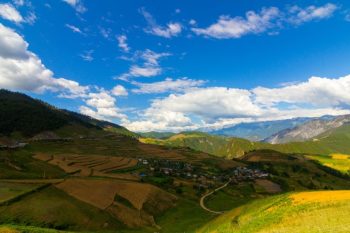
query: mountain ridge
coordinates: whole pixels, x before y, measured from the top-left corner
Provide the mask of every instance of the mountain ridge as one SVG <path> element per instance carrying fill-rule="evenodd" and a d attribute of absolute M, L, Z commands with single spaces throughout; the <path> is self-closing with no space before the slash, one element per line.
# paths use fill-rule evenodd
<path fill-rule="evenodd" d="M 292 142 L 300 142 L 310 140 L 327 131 L 340 127 L 345 124 L 350 122 L 350 115 L 343 115 L 328 119 L 323 118 L 312 120 L 293 128 L 283 130 L 263 140 L 264 142 L 268 142 L 274 144 L 278 144 Z"/>
<path fill-rule="evenodd" d="M 59 109 L 42 101 L 21 93 L 8 91 L 4 89 L 0 89 L 0 134 L 4 137 L 10 137 L 29 138 L 44 132 L 58 131 L 65 127 L 77 127 L 86 131 L 107 131 L 114 132 L 136 137 L 136 135 L 125 128 L 119 125 L 105 121 L 98 120 L 75 112 Z"/>

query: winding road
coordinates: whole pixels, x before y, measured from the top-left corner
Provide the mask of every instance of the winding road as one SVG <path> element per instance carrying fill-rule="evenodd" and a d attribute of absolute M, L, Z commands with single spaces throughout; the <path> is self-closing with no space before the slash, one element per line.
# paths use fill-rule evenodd
<path fill-rule="evenodd" d="M 225 212 L 222 211 L 215 211 L 211 210 L 205 206 L 204 202 L 205 198 L 206 198 L 216 192 L 226 187 L 231 181 L 231 178 L 228 182 L 212 191 L 202 196 L 200 200 L 200 206 L 205 210 L 211 213 L 216 214 L 221 214 Z"/>

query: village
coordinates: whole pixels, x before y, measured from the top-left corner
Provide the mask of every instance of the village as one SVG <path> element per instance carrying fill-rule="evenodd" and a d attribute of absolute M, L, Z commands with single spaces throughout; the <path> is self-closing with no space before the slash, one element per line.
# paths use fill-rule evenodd
<path fill-rule="evenodd" d="M 237 184 L 241 182 L 249 181 L 253 181 L 257 179 L 265 179 L 269 177 L 269 173 L 262 171 L 258 169 L 254 169 L 247 167 L 237 167 L 225 172 L 219 172 L 215 173 L 207 170 L 198 165 L 194 165 L 190 163 L 180 161 L 143 158 L 138 158 L 138 166 L 144 168 L 138 175 L 142 178 L 149 176 L 160 176 L 170 177 L 188 180 L 193 182 L 196 186 L 207 189 L 208 188 L 212 188 L 220 184 L 230 181 L 230 184 L 233 185 Z"/>

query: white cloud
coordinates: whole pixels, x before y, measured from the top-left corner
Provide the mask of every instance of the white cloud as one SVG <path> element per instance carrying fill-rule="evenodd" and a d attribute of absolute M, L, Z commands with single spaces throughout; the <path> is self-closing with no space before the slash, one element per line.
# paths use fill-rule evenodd
<path fill-rule="evenodd" d="M 140 12 L 144 17 L 146 20 L 148 24 L 148 26 L 145 30 L 145 32 L 162 37 L 169 38 L 179 35 L 182 31 L 182 26 L 180 23 L 174 22 L 176 23 L 170 22 L 165 26 L 162 26 L 158 25 L 152 15 L 143 8 L 142 9 L 141 7 Z"/>
<path fill-rule="evenodd" d="M 80 107 L 80 111 L 81 113 L 98 119 L 109 120 L 117 118 L 120 119 L 126 120 L 127 116 L 125 114 L 121 113 L 120 109 L 116 107 L 116 99 L 112 96 L 106 91 L 103 90 L 97 93 L 89 93 L 86 98 L 85 102 L 87 106 L 82 106 Z"/>
<path fill-rule="evenodd" d="M 294 24 L 302 24 L 302 23 L 314 20 L 319 20 L 331 17 L 338 7 L 334 4 L 328 3 L 323 6 L 318 7 L 313 5 L 305 8 L 304 9 L 300 7 L 296 6 L 294 6 L 289 9 L 289 13 L 291 14 L 288 19 L 288 21 Z"/>
<path fill-rule="evenodd" d="M 158 75 L 161 73 L 161 69 L 158 67 L 146 67 L 132 66 L 130 69 L 130 75 L 134 77 L 150 77 Z"/>
<path fill-rule="evenodd" d="M 127 90 L 125 89 L 126 88 L 120 85 L 118 85 L 116 86 L 111 90 L 111 94 L 113 94 L 115 96 L 127 96 L 128 94 Z"/>
<path fill-rule="evenodd" d="M 159 60 L 164 57 L 170 56 L 172 54 L 168 53 L 157 53 L 149 49 L 146 49 L 146 50 L 138 54 L 139 58 L 143 59 L 145 63 L 145 65 L 154 66 L 158 66 L 159 64 Z"/>
<path fill-rule="evenodd" d="M 315 20 L 325 19 L 331 17 L 338 8 L 336 5 L 329 3 L 322 6 L 314 6 L 314 5 L 303 8 L 296 6 L 289 7 L 287 11 L 283 11 L 276 7 L 263 8 L 260 12 L 250 11 L 246 12 L 245 17 L 235 16 L 237 17 L 231 17 L 226 15 L 220 16 L 217 22 L 205 28 L 201 28 L 195 27 L 191 29 L 195 34 L 219 39 L 238 38 L 250 34 L 258 34 L 268 32 L 272 35 L 277 33 L 276 30 L 279 30 L 289 24 L 296 25 Z"/>
<path fill-rule="evenodd" d="M 350 75 L 337 79 L 333 79 L 317 77 L 311 77 L 307 82 L 303 82 L 298 84 L 294 84 L 280 88 L 270 88 L 258 87 L 253 90 L 254 95 L 255 94 L 256 102 L 262 105 L 274 105 L 283 102 L 293 104 L 309 104 L 315 106 L 339 106 L 343 104 L 350 105 Z"/>
<path fill-rule="evenodd" d="M 239 16 L 232 18 L 228 16 L 221 16 L 218 21 L 207 28 L 204 29 L 200 28 L 192 28 L 192 31 L 199 35 L 203 35 L 220 39 L 225 38 L 239 38 L 247 34 L 256 34 L 264 32 L 270 28 L 274 27 L 274 21 L 279 18 L 281 13 L 277 7 L 271 7 L 262 9 L 260 13 L 257 13 L 253 11 L 248 11 L 245 18 L 239 17 Z"/>
<path fill-rule="evenodd" d="M 147 49 L 146 50 L 141 52 L 137 51 L 133 57 L 126 59 L 136 63 L 140 63 L 140 65 L 135 65 L 135 64 L 130 67 L 128 72 L 116 77 L 118 79 L 126 81 L 131 78 L 134 77 L 151 77 L 159 75 L 162 73 L 162 69 L 159 64 L 159 59 L 172 55 L 168 53 L 157 53 L 151 50 Z"/>
<path fill-rule="evenodd" d="M 167 78 L 163 81 L 150 83 L 146 83 L 132 82 L 133 85 L 138 86 L 138 89 L 133 89 L 132 91 L 133 93 L 142 94 L 160 93 L 171 92 L 171 91 L 176 92 L 183 92 L 188 89 L 190 88 L 197 87 L 202 85 L 206 82 L 202 80 L 195 80 L 186 78 L 182 78 L 174 80 L 170 78 Z"/>
<path fill-rule="evenodd" d="M 95 50 L 89 50 L 87 51 L 86 51 L 82 54 L 80 56 L 83 60 L 88 61 L 89 61 L 89 62 L 94 60 L 93 56 L 92 55 L 94 51 Z"/>
<path fill-rule="evenodd" d="M 80 30 L 81 29 L 73 25 L 69 24 L 65 24 L 65 26 L 71 30 L 72 32 L 77 33 L 84 35 L 86 34 L 84 32 Z"/>
<path fill-rule="evenodd" d="M 28 43 L 18 34 L 13 30 L 1 24 L 0 25 L 0 87 L 8 89 L 21 90 L 37 92 L 43 92 L 47 90 L 55 92 L 59 92 L 65 95 L 83 95 L 88 89 L 88 87 L 81 86 L 77 82 L 63 78 L 54 78 L 53 72 L 45 67 L 44 65 L 37 55 L 28 50 Z"/>
<path fill-rule="evenodd" d="M 130 49 L 127 43 L 127 37 L 125 35 L 121 35 L 117 37 L 118 43 L 119 48 L 120 48 L 125 52 L 129 52 L 130 50 Z"/>
<path fill-rule="evenodd" d="M 78 98 L 84 101 L 87 106 L 81 106 L 80 112 L 101 119 L 109 119 L 107 120 L 120 119 L 126 122 L 127 116 L 120 111 L 116 106 L 116 99 L 107 91 L 99 87 L 81 86 L 78 82 L 63 78 L 55 78 L 53 72 L 45 67 L 37 55 L 28 50 L 29 44 L 17 33 L 13 30 L 1 24 L 0 25 L 0 88 L 21 91 L 27 91 L 39 93 L 50 91 L 58 94 L 59 97 L 66 98 Z M 121 89 L 119 87 L 119 95 L 124 94 Z M 113 89 L 112 93 L 116 94 L 117 89 Z M 95 92 L 91 91 L 95 88 Z"/>
<path fill-rule="evenodd" d="M 4 19 L 11 21 L 15 23 L 20 23 L 24 22 L 24 20 L 20 13 L 10 4 L 6 3 L 8 4 L 0 4 L 0 17 L 2 17 Z"/>
<path fill-rule="evenodd" d="M 125 126 L 136 131 L 152 131 L 150 130 L 173 131 L 192 130 L 200 128 L 221 128 L 227 125 L 232 125 L 243 122 L 249 122 L 264 121 L 288 119 L 298 117 L 319 117 L 325 115 L 339 115 L 350 114 L 350 75 L 335 79 L 316 77 L 311 77 L 308 81 L 295 84 L 285 84 L 286 86 L 278 88 L 273 88 L 259 87 L 249 90 L 220 87 L 192 88 L 186 89 L 184 93 L 172 94 L 164 98 L 153 100 L 149 108 L 141 112 L 137 121 L 125 123 Z M 180 120 L 174 120 L 175 116 Z"/>
<path fill-rule="evenodd" d="M 78 13 L 83 13 L 87 11 L 87 10 L 82 1 L 80 0 L 62 0 L 65 2 L 75 9 Z"/>
<path fill-rule="evenodd" d="M 229 117 L 252 116 L 258 115 L 261 113 L 261 109 L 252 102 L 251 93 L 247 90 L 230 88 L 220 87 L 211 87 L 209 88 L 195 88 L 183 94 L 172 94 L 163 99 L 158 99 L 154 100 L 151 106 L 152 108 L 162 110 L 162 109 L 189 114 L 194 114 L 209 119 L 213 119 L 221 117 Z"/>

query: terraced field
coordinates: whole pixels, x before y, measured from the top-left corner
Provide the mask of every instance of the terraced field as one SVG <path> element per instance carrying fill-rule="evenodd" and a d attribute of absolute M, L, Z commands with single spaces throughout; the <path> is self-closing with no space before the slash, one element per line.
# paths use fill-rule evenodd
<path fill-rule="evenodd" d="M 97 179 L 89 179 L 73 178 L 65 181 L 56 185 L 58 188 L 63 190 L 69 194 L 100 209 L 105 209 L 113 204 L 115 196 L 117 195 L 129 201 L 135 209 L 141 210 L 149 199 L 157 196 L 160 203 L 162 202 L 162 198 L 169 199 L 169 201 L 175 201 L 176 197 L 166 193 L 166 192 L 152 185 L 133 182 L 104 179 L 105 180 Z M 164 208 L 158 205 L 157 209 L 161 212 Z"/>
<path fill-rule="evenodd" d="M 95 156 L 97 155 L 76 155 L 72 154 L 62 155 L 51 155 L 40 153 L 36 155 L 35 154 L 34 158 L 47 162 L 50 164 L 55 165 L 59 167 L 67 173 L 70 174 L 78 173 L 82 176 L 89 176 L 93 175 L 102 176 L 107 173 L 110 173 L 119 170 L 135 167 L 138 162 L 136 159 L 123 157 Z"/>

